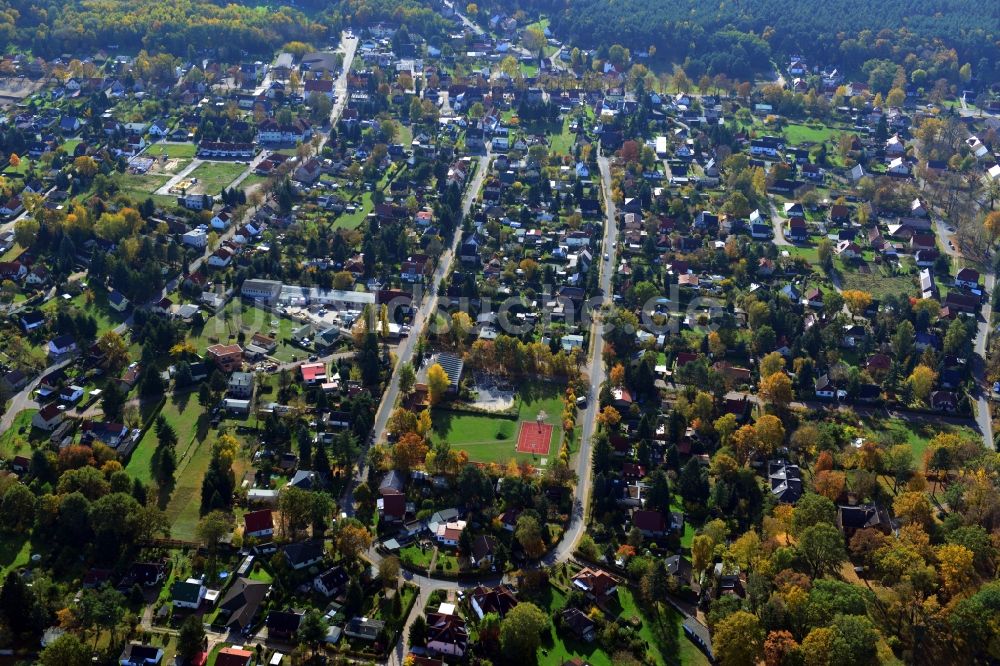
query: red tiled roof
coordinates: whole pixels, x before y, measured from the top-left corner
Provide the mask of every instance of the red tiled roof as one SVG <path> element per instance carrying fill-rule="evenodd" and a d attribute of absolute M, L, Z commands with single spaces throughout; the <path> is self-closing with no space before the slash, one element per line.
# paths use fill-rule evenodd
<path fill-rule="evenodd" d="M 309 364 L 304 364 L 300 367 L 303 380 L 310 382 L 315 381 L 319 378 L 324 377 L 326 373 L 326 367 L 324 363 L 313 363 Z"/>
<path fill-rule="evenodd" d="M 651 510 L 637 510 L 633 512 L 632 518 L 634 526 L 644 531 L 653 532 L 662 532 L 666 531 L 666 522 L 663 516 L 659 511 Z"/>
<path fill-rule="evenodd" d="M 273 530 L 273 519 L 271 510 L 264 509 L 248 513 L 244 515 L 245 529 L 246 533 L 253 533 L 268 530 Z"/>

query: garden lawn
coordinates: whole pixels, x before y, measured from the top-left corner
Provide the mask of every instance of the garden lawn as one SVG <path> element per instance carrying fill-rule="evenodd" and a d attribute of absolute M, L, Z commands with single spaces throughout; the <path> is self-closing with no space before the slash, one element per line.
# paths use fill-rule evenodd
<path fill-rule="evenodd" d="M 22 535 L 10 535 L 0 540 L 0 572 L 5 577 L 9 571 L 28 565 L 31 557 L 31 550 L 32 544 L 27 534 Z"/>
<path fill-rule="evenodd" d="M 0 261 L 5 262 L 9 262 L 13 261 L 19 257 L 24 250 L 22 247 L 15 242 L 9 250 L 0 257 Z"/>
<path fill-rule="evenodd" d="M 31 424 L 34 416 L 38 411 L 37 409 L 25 409 L 16 415 L 10 429 L 0 434 L 0 455 L 10 458 L 17 455 L 29 455 L 30 451 L 29 442 L 35 430 Z M 45 433 L 38 431 L 40 435 Z"/>
<path fill-rule="evenodd" d="M 233 162 L 205 162 L 190 173 L 189 177 L 198 179 L 198 184 L 203 193 L 213 196 L 220 193 L 224 189 L 228 188 L 234 180 L 238 177 L 247 169 L 246 165 Z"/>
<path fill-rule="evenodd" d="M 306 356 L 307 352 L 289 343 L 295 324 L 292 320 L 268 313 L 261 309 L 243 304 L 239 299 L 233 299 L 223 310 L 208 318 L 201 329 L 192 329 L 187 339 L 200 354 L 209 346 L 215 344 L 232 344 L 237 342 L 239 331 L 243 332 L 247 341 L 256 333 L 274 336 L 279 342 L 271 356 L 283 362 L 288 362 Z"/>
<path fill-rule="evenodd" d="M 485 463 L 505 463 L 513 458 L 519 462 L 540 463 L 541 457 L 532 454 L 516 452 L 516 446 L 519 428 L 522 421 L 534 422 L 541 411 L 546 413 L 545 423 L 554 425 L 548 458 L 556 457 L 562 434 L 560 421 L 563 407 L 562 397 L 563 385 L 529 383 L 519 391 L 521 399 L 517 417 L 509 417 L 467 413 L 438 409 L 432 411 L 433 429 L 433 439 L 448 441 L 453 448 L 467 451 L 470 461 Z"/>
<path fill-rule="evenodd" d="M 72 156 L 74 153 L 77 147 L 83 140 L 79 138 L 75 138 L 66 140 L 60 147 L 65 151 L 67 155 Z"/>
<path fill-rule="evenodd" d="M 418 545 L 414 544 L 401 549 L 399 553 L 400 560 L 410 566 L 426 569 L 431 563 L 435 549 L 431 547 L 422 550 Z"/>
<path fill-rule="evenodd" d="M 577 640 L 566 631 L 562 636 L 551 623 L 548 631 L 543 633 L 541 645 L 537 657 L 537 663 L 541 666 L 559 666 L 576 658 L 580 658 L 586 663 L 595 666 L 612 666 L 612 659 L 595 643 L 587 643 Z M 549 615 L 565 606 L 566 596 L 562 591 L 554 587 L 550 587 L 550 592 L 539 599 L 534 601 L 540 605 L 545 613 Z"/>
<path fill-rule="evenodd" d="M 260 582 L 271 583 L 273 580 L 273 578 L 269 572 L 262 567 L 259 569 L 253 569 L 250 574 L 249 579 Z"/>
<path fill-rule="evenodd" d="M 570 155 L 575 138 L 575 134 L 570 131 L 570 120 L 568 116 L 563 121 L 562 129 L 560 133 L 550 137 L 550 151 L 560 155 Z"/>
<path fill-rule="evenodd" d="M 643 624 L 638 633 L 643 639 L 652 651 L 655 663 L 665 664 L 671 663 L 707 665 L 709 662 L 702 652 L 684 635 L 682 615 L 671 606 L 658 604 L 656 616 L 652 617 L 640 610 L 630 590 L 619 586 L 618 593 L 618 600 L 620 608 L 620 617 L 626 622 L 633 616 L 639 617 Z M 667 656 L 671 657 L 668 661 Z"/>
<path fill-rule="evenodd" d="M 374 205 L 371 192 L 366 191 L 362 195 L 360 201 L 351 201 L 357 207 L 354 213 L 339 215 L 333 225 L 334 229 L 356 229 L 366 218 L 368 214 L 374 210 Z"/>
<path fill-rule="evenodd" d="M 96 320 L 97 328 L 95 339 L 99 338 L 105 333 L 115 328 L 124 321 L 120 314 L 111 308 L 108 302 L 107 292 L 100 288 L 93 291 L 94 297 L 92 302 L 88 304 L 86 300 L 86 290 L 68 300 L 71 305 L 75 308 L 92 317 Z M 59 301 L 63 299 L 61 294 L 43 304 L 40 308 L 50 313 L 55 312 Z"/>

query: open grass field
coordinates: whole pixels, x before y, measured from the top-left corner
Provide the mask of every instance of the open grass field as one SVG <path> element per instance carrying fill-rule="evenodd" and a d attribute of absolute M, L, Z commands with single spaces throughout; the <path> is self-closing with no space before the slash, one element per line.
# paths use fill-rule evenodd
<path fill-rule="evenodd" d="M 160 499 L 171 526 L 172 537 L 180 539 L 193 539 L 199 515 L 202 480 L 210 462 L 212 446 L 209 430 L 208 415 L 197 401 L 197 392 L 168 397 L 160 413 L 178 434 L 177 454 L 178 466 L 174 476 L 175 484 L 168 497 L 166 492 Z M 129 474 L 148 483 L 151 479 L 150 461 L 157 444 L 155 429 L 149 429 L 134 451 L 126 469 Z"/>
<path fill-rule="evenodd" d="M 521 389 L 521 401 L 516 417 L 509 417 L 462 413 L 438 409 L 433 412 L 433 439 L 449 441 L 453 448 L 467 451 L 470 461 L 485 463 L 493 462 L 504 463 L 513 458 L 519 462 L 529 462 L 539 465 L 543 455 L 518 452 L 516 448 L 520 422 L 526 421 L 533 426 L 539 413 L 545 411 L 546 418 L 542 422 L 552 426 L 549 443 L 549 452 L 554 455 L 561 442 L 560 418 L 562 413 L 562 385 L 554 384 L 530 383 Z"/>
<path fill-rule="evenodd" d="M 177 481 L 170 500 L 167 504 L 165 513 L 171 525 L 171 536 L 176 539 L 191 540 L 195 539 L 197 523 L 200 517 L 201 485 L 211 459 L 212 444 L 208 439 L 200 440 L 194 438 L 187 447 L 178 447 L 180 459 L 175 477 Z"/>
<path fill-rule="evenodd" d="M 119 186 L 123 191 L 134 199 L 141 201 L 148 197 L 152 196 L 155 191 L 167 183 L 170 177 L 166 175 L 121 173 L 117 175 L 116 178 Z M 175 201 L 175 197 L 158 197 L 170 201 Z"/>
<path fill-rule="evenodd" d="M 792 144 L 798 144 L 808 142 L 815 143 L 819 143 L 834 139 L 841 133 L 841 131 L 824 125 L 810 125 L 791 123 L 784 128 L 783 132 L 787 141 Z"/>
<path fill-rule="evenodd" d="M 175 430 L 178 437 L 178 454 L 194 436 L 207 437 L 207 421 L 201 424 L 201 417 L 204 412 L 203 407 L 198 404 L 196 391 L 168 397 L 159 413 Z M 149 463 L 156 446 L 156 436 L 155 429 L 151 428 L 145 434 L 133 452 L 125 470 L 137 478 L 149 483 L 150 477 Z"/>
<path fill-rule="evenodd" d="M 930 418 L 924 419 L 905 420 L 900 418 L 892 418 L 872 424 L 872 429 L 875 433 L 890 436 L 898 443 L 904 443 L 909 444 L 912 450 L 914 463 L 917 468 L 922 468 L 924 454 L 930 441 L 939 433 L 951 433 L 963 438 L 978 439 L 979 435 L 968 427 L 947 424 Z"/>
<path fill-rule="evenodd" d="M 871 274 L 864 274 L 857 271 L 842 271 L 841 276 L 842 288 L 846 290 L 851 289 L 866 291 L 876 299 L 881 299 L 890 294 L 908 294 L 912 296 L 919 295 L 910 276 L 895 275 L 891 276 L 883 275 L 877 266 L 871 264 Z"/>
<path fill-rule="evenodd" d="M 190 173 L 190 177 L 198 179 L 198 184 L 203 193 L 213 195 L 219 194 L 223 189 L 228 188 L 233 181 L 247 169 L 246 165 L 233 162 L 205 162 Z"/>
<path fill-rule="evenodd" d="M 147 147 L 146 154 L 152 157 L 158 157 L 165 154 L 168 158 L 193 158 L 196 154 L 197 148 L 195 144 L 191 143 L 174 143 L 160 142 Z"/>
<path fill-rule="evenodd" d="M 265 183 L 268 179 L 267 177 L 256 174 L 251 173 L 242 181 L 241 185 L 242 189 L 246 190 L 256 185 Z"/>

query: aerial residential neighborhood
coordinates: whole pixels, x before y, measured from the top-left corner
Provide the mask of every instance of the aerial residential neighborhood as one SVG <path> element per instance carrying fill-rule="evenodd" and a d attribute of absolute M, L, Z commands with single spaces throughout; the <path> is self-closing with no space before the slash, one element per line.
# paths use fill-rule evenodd
<path fill-rule="evenodd" d="M 993 663 L 999 659 L 1000 428 L 1000 260 L 1000 26 L 988 6 L 859 1 L 852 11 L 807 3 L 707 10 L 697 2 L 467 3 L 433 0 L 216 4 L 202 0 L 89 3 L 0 1 L 0 353 L 0 664 L 164 666 L 535 664 L 543 666 Z"/>

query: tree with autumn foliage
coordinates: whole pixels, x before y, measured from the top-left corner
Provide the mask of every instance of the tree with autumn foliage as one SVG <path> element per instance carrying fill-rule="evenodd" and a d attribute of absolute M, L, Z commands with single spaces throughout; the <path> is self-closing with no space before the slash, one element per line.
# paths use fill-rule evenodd
<path fill-rule="evenodd" d="M 597 420 L 600 425 L 606 429 L 610 430 L 615 428 L 621 422 L 621 416 L 617 409 L 609 405 L 604 408 L 597 416 Z"/>
<path fill-rule="evenodd" d="M 995 242 L 1000 236 L 1000 211 L 991 211 L 985 216 L 983 224 L 984 228 L 991 243 Z"/>
<path fill-rule="evenodd" d="M 835 502 L 840 498 L 844 491 L 846 484 L 846 476 L 844 472 L 832 470 L 824 470 L 815 474 L 814 479 L 814 488 L 817 493 Z"/>
<path fill-rule="evenodd" d="M 612 387 L 619 387 L 624 384 L 625 372 L 623 365 L 620 363 L 616 363 L 611 369 L 609 373 L 609 382 Z"/>
<path fill-rule="evenodd" d="M 428 396 L 431 405 L 438 404 L 450 386 L 450 381 L 446 372 L 440 364 L 436 363 L 428 368 L 427 376 Z"/>
<path fill-rule="evenodd" d="M 741 427 L 730 437 L 730 444 L 740 465 L 745 465 L 749 460 L 760 445 L 759 439 L 756 430 L 753 426 L 748 424 Z"/>
<path fill-rule="evenodd" d="M 428 446 L 424 439 L 415 432 L 409 432 L 400 437 L 392 448 L 391 457 L 393 467 L 400 471 L 408 471 L 417 467 L 423 463 L 428 452 Z"/>
<path fill-rule="evenodd" d="M 788 406 L 794 398 L 794 393 L 791 381 L 784 372 L 779 372 L 766 377 L 761 381 L 758 393 L 760 398 L 765 402 L 773 405 L 779 408 L 783 408 Z"/>
<path fill-rule="evenodd" d="M 974 553 L 964 545 L 949 543 L 937 547 L 935 552 L 938 563 L 938 571 L 944 591 L 949 598 L 965 596 L 975 589 L 977 576 L 974 564 Z"/>
<path fill-rule="evenodd" d="M 907 381 L 916 397 L 925 404 L 929 402 L 930 395 L 937 379 L 937 373 L 931 368 L 925 365 L 921 364 L 914 369 Z"/>
<path fill-rule="evenodd" d="M 715 655 L 722 664 L 745 665 L 756 664 L 763 654 L 764 640 L 764 631 L 757 616 L 746 611 L 739 610 L 720 621 L 716 627 L 713 638 L 713 647 Z"/>
<path fill-rule="evenodd" d="M 758 418 L 754 424 L 754 429 L 757 436 L 759 448 L 758 450 L 761 455 L 769 456 L 784 444 L 785 434 L 785 430 L 782 421 L 776 416 L 770 414 L 766 414 Z"/>
<path fill-rule="evenodd" d="M 855 316 L 861 316 L 872 303 L 872 297 L 870 293 L 859 290 L 843 290 L 842 295 L 843 299 L 849 310 Z"/>
<path fill-rule="evenodd" d="M 338 520 L 336 532 L 333 538 L 333 548 L 341 556 L 350 561 L 356 560 L 360 554 L 368 550 L 371 546 L 373 538 L 371 532 L 357 520 L 349 518 Z"/>
<path fill-rule="evenodd" d="M 764 643 L 764 658 L 766 666 L 785 666 L 793 660 L 800 651 L 799 643 L 795 640 L 793 635 L 788 630 L 776 630 L 769 633 Z"/>
<path fill-rule="evenodd" d="M 905 524 L 917 524 L 928 530 L 933 523 L 933 511 L 929 500 L 923 492 L 907 491 L 896 496 L 893 502 L 893 510 L 896 516 Z"/>

